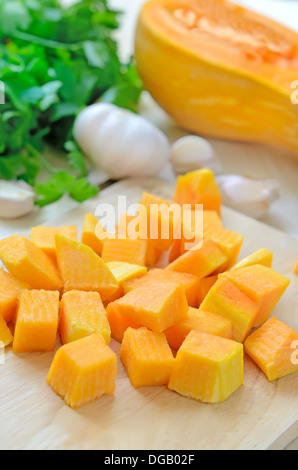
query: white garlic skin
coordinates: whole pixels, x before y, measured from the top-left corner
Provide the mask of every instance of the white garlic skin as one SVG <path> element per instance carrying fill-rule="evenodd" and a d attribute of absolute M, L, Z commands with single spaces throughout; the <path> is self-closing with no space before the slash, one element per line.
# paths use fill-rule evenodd
<path fill-rule="evenodd" d="M 12 181 L 0 180 L 0 218 L 10 220 L 19 218 L 29 214 L 33 211 L 35 207 L 34 205 L 35 195 L 32 187 L 24 182 L 20 181 Z"/>
<path fill-rule="evenodd" d="M 179 139 L 172 145 L 171 150 L 170 158 L 175 174 L 183 174 L 203 168 L 208 168 L 213 171 L 214 174 L 222 174 L 222 167 L 221 163 L 215 154 L 214 150 L 210 143 L 206 140 L 198 136 L 189 135 L 191 136 L 186 136 Z"/>
<path fill-rule="evenodd" d="M 121 179 L 127 177 L 137 177 L 156 176 L 169 160 L 170 146 L 167 137 L 157 128 L 144 118 L 131 112 L 106 103 L 97 103 L 84 109 L 77 117 L 74 127 L 74 136 L 79 146 L 96 167 L 104 171 L 113 179 Z"/>
<path fill-rule="evenodd" d="M 278 183 L 272 180 L 255 180 L 244 177 L 240 175 L 219 175 L 216 179 L 221 193 L 223 204 L 231 208 L 256 219 L 260 219 L 264 217 L 274 202 L 279 199 L 279 188 Z"/>

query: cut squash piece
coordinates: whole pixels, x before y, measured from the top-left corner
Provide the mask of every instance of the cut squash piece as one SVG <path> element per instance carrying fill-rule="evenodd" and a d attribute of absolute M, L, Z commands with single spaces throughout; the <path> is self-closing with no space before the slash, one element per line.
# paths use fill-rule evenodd
<path fill-rule="evenodd" d="M 126 239 L 107 238 L 105 242 L 102 254 L 102 258 L 105 263 L 116 261 L 120 261 L 135 264 L 141 266 L 146 266 L 147 240 L 134 239 L 124 238 Z"/>
<path fill-rule="evenodd" d="M 120 343 L 122 343 L 124 334 L 129 327 L 134 328 L 140 328 L 142 325 L 136 323 L 131 319 L 120 314 L 118 310 L 116 302 L 111 302 L 107 307 L 107 315 L 111 330 L 111 337 Z"/>
<path fill-rule="evenodd" d="M 190 249 L 201 240 L 204 238 L 204 230 L 209 228 L 212 225 L 222 227 L 222 220 L 216 211 L 210 211 L 206 210 L 197 212 L 193 210 L 186 210 L 182 212 L 182 218 L 180 232 L 176 235 L 170 250 L 169 261 L 172 262 L 176 260 L 180 256 Z"/>
<path fill-rule="evenodd" d="M 2 315 L 0 315 L 0 343 L 2 343 L 4 347 L 7 346 L 12 343 L 13 339 L 13 337 L 9 328 Z"/>
<path fill-rule="evenodd" d="M 259 265 L 256 265 L 239 269 L 235 271 L 224 273 L 222 276 L 234 283 L 237 287 L 253 300 L 259 304 L 259 311 L 253 326 L 258 327 L 264 323 L 268 318 L 270 314 L 286 290 L 290 283 L 289 279 L 269 268 Z"/>
<path fill-rule="evenodd" d="M 232 340 L 232 325 L 231 321 L 219 315 L 201 310 L 202 309 L 189 308 L 187 317 L 166 330 L 165 333 L 169 345 L 172 349 L 177 351 L 179 349 L 189 333 L 193 330 L 197 330 L 204 331 L 208 333 L 227 338 Z"/>
<path fill-rule="evenodd" d="M 79 408 L 93 402 L 98 399 L 104 394 L 113 395 L 115 391 L 115 384 L 117 372 L 117 356 L 106 344 L 102 336 L 94 334 L 65 345 L 58 350 L 55 356 L 47 376 L 47 382 L 54 392 L 62 398 L 66 405 L 74 409 Z"/>
<path fill-rule="evenodd" d="M 183 343 L 177 354 L 169 383 L 169 389 L 175 391 L 183 396 L 208 403 L 218 403 L 227 400 L 243 383 L 243 345 L 232 340 L 213 335 L 199 330 L 192 330 Z"/>
<path fill-rule="evenodd" d="M 14 353 L 33 352 L 54 351 L 56 343 L 56 338 L 58 326 L 59 306 L 59 291 L 31 290 L 25 290 L 21 292 L 14 333 L 13 348 Z"/>
<path fill-rule="evenodd" d="M 143 277 L 147 274 L 147 268 L 137 265 L 125 262 L 120 262 L 114 261 L 112 262 L 108 262 L 107 266 L 113 274 L 119 285 L 118 289 L 106 303 L 107 304 L 116 300 L 124 295 L 123 283 L 130 282 L 136 279 L 139 279 Z"/>
<path fill-rule="evenodd" d="M 6 323 L 10 323 L 15 319 L 15 315 L 19 296 L 22 290 L 27 289 L 31 289 L 29 284 L 18 279 L 11 274 L 7 272 L 0 268 L 0 316 L 4 316 L 3 317 Z"/>
<path fill-rule="evenodd" d="M 272 381 L 288 375 L 298 370 L 298 334 L 288 326 L 273 317 L 260 328 L 253 333 L 245 342 L 245 351 L 264 373 L 267 377 L 269 381 Z"/>
<path fill-rule="evenodd" d="M 217 281 L 218 279 L 218 275 L 213 275 L 215 276 L 211 276 L 201 279 L 198 288 L 198 305 L 201 305 L 204 300 L 211 289 Z"/>
<path fill-rule="evenodd" d="M 77 226 L 53 227 L 39 226 L 31 228 L 30 237 L 31 241 L 41 249 L 50 257 L 56 262 L 56 252 L 55 235 L 61 235 L 73 240 L 78 241 Z"/>
<path fill-rule="evenodd" d="M 131 383 L 133 387 L 152 386 L 159 386 L 168 384 L 174 363 L 174 358 L 171 350 L 163 333 L 158 333 L 150 331 L 146 328 L 132 329 L 134 328 L 128 328 L 125 333 L 119 352 L 121 361 L 124 365 Z"/>
<path fill-rule="evenodd" d="M 38 247 L 32 242 L 26 238 L 20 235 L 14 235 L 12 236 L 0 241 L 0 258 L 3 263 L 11 274 L 30 285 L 33 289 L 57 290 L 61 289 L 62 283 L 56 264 Z"/>
<path fill-rule="evenodd" d="M 64 292 L 73 290 L 94 291 L 99 293 L 103 301 L 109 299 L 117 290 L 119 286 L 115 278 L 103 261 L 91 248 L 78 242 L 70 240 L 65 237 L 56 235 L 57 259 L 59 268 L 64 285 Z"/>
<path fill-rule="evenodd" d="M 215 313 L 223 316 L 231 321 L 233 330 L 232 334 L 233 339 L 241 343 L 245 340 L 250 333 L 252 329 L 259 310 L 259 303 L 254 301 L 237 288 L 234 284 L 224 277 L 220 277 L 209 292 L 201 305 L 201 309 L 205 311 Z"/>
<path fill-rule="evenodd" d="M 204 239 L 210 239 L 214 241 L 226 256 L 228 260 L 226 264 L 220 267 L 216 273 L 218 274 L 227 270 L 230 266 L 234 265 L 237 259 L 243 244 L 244 238 L 243 236 L 235 232 L 228 230 L 223 227 L 216 225 L 211 224 L 209 227 L 204 227 Z"/>
<path fill-rule="evenodd" d="M 251 266 L 256 265 L 256 264 L 265 266 L 269 268 L 273 267 L 272 266 L 273 258 L 273 253 L 271 252 L 267 249 L 260 249 L 237 263 L 230 268 L 229 271 L 234 271 L 242 268 Z"/>
<path fill-rule="evenodd" d="M 118 300 L 110 304 L 113 308 L 115 304 L 119 314 L 128 317 L 136 323 L 146 327 L 157 332 L 162 332 L 186 316 L 188 311 L 188 306 L 183 284 L 168 284 L 165 289 L 164 283 L 153 281 L 140 287 L 134 289 Z"/>
<path fill-rule="evenodd" d="M 99 293 L 95 292 L 71 291 L 64 294 L 61 301 L 59 329 L 60 335 L 63 344 L 69 343 L 90 335 L 93 334 L 101 334 L 108 345 L 111 339 L 111 331 L 106 312 L 101 299 Z"/>
<path fill-rule="evenodd" d="M 173 199 L 173 202 L 182 206 L 190 203 L 192 209 L 196 209 L 195 205 L 203 205 L 204 210 L 216 211 L 219 215 L 221 211 L 221 196 L 212 171 L 206 168 L 194 171 L 183 176 L 179 176 L 177 179 L 176 187 Z"/>
<path fill-rule="evenodd" d="M 105 239 L 100 239 L 97 235 L 98 231 L 97 230 L 99 224 L 102 232 L 105 233 L 105 230 L 98 220 L 93 214 L 87 213 L 84 218 L 83 226 L 82 231 L 82 237 L 81 239 L 82 243 L 90 247 L 96 254 L 100 256 L 102 255 L 103 247 Z"/>
<path fill-rule="evenodd" d="M 294 269 L 293 270 L 294 274 L 298 275 L 298 258 L 294 266 Z"/>
<path fill-rule="evenodd" d="M 200 279 L 202 279 L 212 274 L 227 262 L 227 257 L 218 247 L 216 243 L 211 240 L 204 240 L 169 265 L 166 269 L 195 275 Z"/>
<path fill-rule="evenodd" d="M 135 57 L 138 71 L 146 89 L 157 103 L 180 127 L 191 133 L 219 139 L 277 145 L 298 155 L 298 135 L 297 131 L 298 107 L 293 104 L 293 96 L 297 75 L 298 45 L 297 32 L 254 11 L 225 0 L 157 0 L 145 2 L 141 10 L 135 38 Z"/>
<path fill-rule="evenodd" d="M 129 292 L 136 287 L 140 287 L 153 282 L 157 282 L 161 283 L 165 287 L 169 284 L 181 284 L 183 285 L 188 304 L 189 306 L 194 307 L 198 307 L 197 300 L 197 293 L 199 285 L 199 278 L 191 274 L 183 273 L 178 272 L 164 269 L 153 269 L 148 272 L 145 276 L 139 279 L 132 279 L 131 281 L 127 281 L 123 283 L 124 292 L 125 294 Z"/>

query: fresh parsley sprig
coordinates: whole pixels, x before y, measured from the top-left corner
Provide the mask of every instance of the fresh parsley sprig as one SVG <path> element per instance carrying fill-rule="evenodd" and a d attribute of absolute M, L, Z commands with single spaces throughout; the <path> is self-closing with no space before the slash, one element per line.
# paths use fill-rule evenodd
<path fill-rule="evenodd" d="M 117 44 L 113 38 L 113 31 L 119 27 L 120 12 L 110 9 L 106 0 L 82 0 L 64 9 L 57 0 L 0 0 L 0 80 L 4 83 L 6 103 L 0 106 L 0 178 L 9 179 L 21 179 L 35 186 L 37 196 L 36 203 L 42 207 L 55 201 L 67 193 L 80 203 L 99 191 L 88 182 L 85 157 L 73 141 L 72 130 L 75 117 L 86 106 L 100 99 L 133 111 L 137 111 L 137 105 L 142 89 L 142 85 L 133 64 L 123 64 L 119 58 Z M 64 151 L 70 170 L 53 168 L 43 155 L 44 148 L 47 144 Z M 37 180 L 42 170 L 49 172 L 49 180 L 42 184 Z"/>

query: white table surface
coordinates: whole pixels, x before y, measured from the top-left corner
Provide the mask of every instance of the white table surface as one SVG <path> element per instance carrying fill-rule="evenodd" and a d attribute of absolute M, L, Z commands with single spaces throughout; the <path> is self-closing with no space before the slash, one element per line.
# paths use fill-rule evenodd
<path fill-rule="evenodd" d="M 280 199 L 266 216 L 263 221 L 298 239 L 298 158 L 292 158 L 281 151 L 274 150 L 256 145 L 233 143 L 210 139 L 210 140 L 222 162 L 225 173 L 235 173 L 244 174 L 253 178 L 270 178 L 275 179 L 279 182 L 281 195 Z M 0 239 L 12 234 L 27 231 L 31 226 L 49 222 L 53 219 L 62 215 L 74 207 L 76 203 L 65 196 L 62 200 L 42 210 L 16 221 L 6 221 L 0 220 Z M 298 0 L 293 0 L 245 0 L 235 2 L 246 5 L 278 20 L 298 32 Z M 133 52 L 133 42 L 135 26 L 138 12 L 145 0 L 110 0 L 110 4 L 115 8 L 125 11 L 122 27 L 117 36 L 119 41 L 122 58 L 128 58 Z M 172 141 L 185 134 L 173 124 L 171 120 L 145 95 L 141 105 L 141 113 L 164 130 Z M 95 173 L 92 178 L 99 183 L 105 180 L 105 175 Z M 293 450 L 298 450 L 298 440 L 286 449 Z M 167 179 L 173 177 L 169 171 L 165 171 L 162 176 Z"/>

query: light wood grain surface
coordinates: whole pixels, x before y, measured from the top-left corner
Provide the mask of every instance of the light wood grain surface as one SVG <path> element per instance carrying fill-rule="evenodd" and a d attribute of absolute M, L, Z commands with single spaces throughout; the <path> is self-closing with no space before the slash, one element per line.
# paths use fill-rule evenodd
<path fill-rule="evenodd" d="M 208 405 L 184 398 L 162 387 L 132 388 L 122 365 L 118 359 L 118 372 L 115 397 L 104 396 L 96 402 L 77 411 L 69 410 L 46 384 L 46 376 L 54 354 L 44 353 L 15 355 L 7 348 L 5 365 L 0 366 L 0 387 L 5 393 L 0 393 L 0 449 L 104 449 L 108 450 L 125 449 L 177 449 L 276 449 L 285 447 L 298 435 L 298 373 L 270 384 L 263 374 L 249 358 L 245 358 L 245 384 L 226 402 L 218 405 Z M 267 247 L 275 253 L 274 268 L 291 278 L 291 284 L 286 294 L 275 309 L 274 314 L 298 331 L 298 308 L 296 300 L 298 293 L 298 281 L 292 272 L 292 253 L 298 250 L 298 242 L 278 231 L 228 209 L 223 210 L 224 225 L 245 235 L 245 241 L 241 256 L 261 247 Z M 98 204 L 107 202 L 116 206 L 118 195 L 126 196 L 128 204 L 135 203 L 140 199 L 143 190 L 168 198 L 173 194 L 173 184 L 153 180 L 121 182 L 103 191 L 98 198 L 83 205 L 55 221 L 56 225 L 73 223 L 81 229 L 83 217 L 86 212 L 94 212 Z M 113 351 L 118 352 L 119 344 L 112 340 Z"/>

